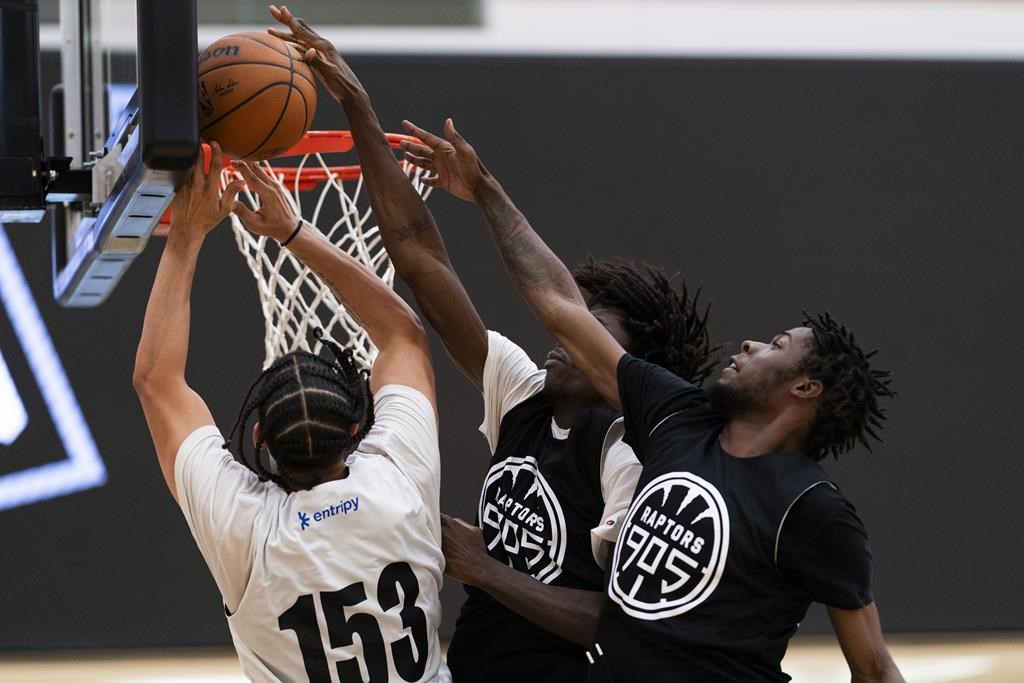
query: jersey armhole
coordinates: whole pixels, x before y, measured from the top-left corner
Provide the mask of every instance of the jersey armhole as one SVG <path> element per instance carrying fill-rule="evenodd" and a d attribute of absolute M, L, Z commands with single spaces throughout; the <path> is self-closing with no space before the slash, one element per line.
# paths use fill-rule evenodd
<path fill-rule="evenodd" d="M 496 450 L 504 418 L 511 410 L 543 390 L 546 373 L 533 362 L 522 348 L 498 332 L 487 330 L 488 350 L 483 372 L 481 392 L 484 405 L 484 416 L 478 428 L 488 443 L 492 455 Z M 518 376 L 511 387 L 502 386 L 502 377 L 508 380 L 508 376 Z"/>
<path fill-rule="evenodd" d="M 820 485 L 827 485 L 838 491 L 838 489 L 831 481 L 824 480 L 813 483 L 798 494 L 788 506 L 779 523 L 776 535 L 773 556 L 773 564 L 778 570 L 778 561 L 779 545 L 781 536 L 781 532 L 790 512 L 796 503 L 806 494 L 813 489 Z"/>
<path fill-rule="evenodd" d="M 604 498 L 603 486 L 605 465 L 609 451 L 616 442 L 621 440 L 624 436 L 625 429 L 624 424 L 624 417 L 618 416 L 609 426 L 604 437 L 601 448 L 601 453 L 599 467 L 599 479 L 602 484 L 602 498 Z"/>

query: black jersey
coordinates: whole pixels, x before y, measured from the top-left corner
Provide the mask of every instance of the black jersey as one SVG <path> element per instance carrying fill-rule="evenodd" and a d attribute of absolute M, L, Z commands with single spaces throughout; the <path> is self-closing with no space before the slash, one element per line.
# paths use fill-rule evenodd
<path fill-rule="evenodd" d="M 569 430 L 561 430 L 553 422 L 553 405 L 541 391 L 544 376 L 520 349 L 492 332 L 484 384 L 501 382 L 489 376 L 498 370 L 492 364 L 518 366 L 530 384 L 521 392 L 501 388 L 501 395 L 513 395 L 511 407 L 505 406 L 496 435 L 491 435 L 494 450 L 480 497 L 478 520 L 490 556 L 547 584 L 600 591 L 604 588 L 604 570 L 593 557 L 592 532 L 607 516 L 607 473 L 602 472 L 602 461 L 611 428 L 619 416 L 611 410 L 587 410 L 577 416 Z M 447 656 L 455 683 L 517 681 L 585 681 L 588 673 L 585 649 L 557 636 L 523 618 L 479 589 L 467 587 L 467 599 L 463 606 Z M 637 464 L 622 506 L 626 508 L 638 468 Z"/>
<path fill-rule="evenodd" d="M 722 451 L 718 441 L 724 422 L 708 405 L 701 390 L 658 367 L 626 355 L 619 364 L 618 378 L 626 424 L 626 437 L 643 466 L 635 497 L 621 529 L 594 650 L 597 660 L 591 680 L 638 681 L 788 681 L 780 666 L 787 644 L 813 600 L 853 610 L 870 603 L 870 555 L 861 521 L 818 464 L 801 453 L 772 453 L 752 458 L 736 458 Z"/>

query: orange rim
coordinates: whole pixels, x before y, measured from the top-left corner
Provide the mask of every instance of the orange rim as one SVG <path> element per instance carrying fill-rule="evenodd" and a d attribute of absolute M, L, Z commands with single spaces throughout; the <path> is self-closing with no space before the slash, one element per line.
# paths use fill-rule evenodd
<path fill-rule="evenodd" d="M 358 180 L 361 176 L 361 167 L 357 165 L 331 166 L 326 168 L 320 165 L 304 167 L 276 167 L 271 164 L 271 170 L 282 180 L 282 184 L 288 189 L 296 189 L 296 182 L 299 191 L 308 191 L 332 178 L 344 181 Z M 346 153 L 352 151 L 356 145 L 351 131 L 338 130 L 334 131 L 308 131 L 297 144 L 276 158 L 299 156 L 310 154 Z M 391 148 L 399 148 L 402 141 L 421 143 L 416 137 L 402 134 L 385 133 L 387 140 Z M 159 237 L 165 237 L 168 231 L 172 209 L 168 208 L 153 234 Z M 211 155 L 208 143 L 202 143 L 204 169 L 209 170 Z M 230 161 L 231 157 L 225 157 L 225 161 Z"/>

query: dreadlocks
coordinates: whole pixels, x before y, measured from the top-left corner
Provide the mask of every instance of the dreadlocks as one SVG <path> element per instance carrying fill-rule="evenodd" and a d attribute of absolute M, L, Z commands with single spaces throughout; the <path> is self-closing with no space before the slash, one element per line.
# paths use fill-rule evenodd
<path fill-rule="evenodd" d="M 722 347 L 711 347 L 707 327 L 710 305 L 700 308 L 698 304 L 699 290 L 691 297 L 684 281 L 678 292 L 663 271 L 647 265 L 642 271 L 630 263 L 597 261 L 591 258 L 575 270 L 574 276 L 578 285 L 588 296 L 588 305 L 602 304 L 625 311 L 625 326 L 631 337 L 630 353 L 638 358 L 658 364 L 682 378 L 699 385 L 711 374 L 716 363 L 715 353 Z"/>
<path fill-rule="evenodd" d="M 319 483 L 322 470 L 335 463 L 361 441 L 373 424 L 373 407 L 368 372 L 357 363 L 352 352 L 321 336 L 318 329 L 317 338 L 326 346 L 334 358 L 333 362 L 305 351 L 295 351 L 282 356 L 260 375 L 250 388 L 228 440 L 235 457 L 263 481 L 272 480 L 287 491 L 309 489 Z M 250 460 L 245 446 L 246 426 L 255 411 L 258 415 L 261 437 Z M 268 447 L 278 467 L 275 474 L 261 461 L 262 445 Z M 354 435 L 351 431 L 352 425 L 360 425 Z"/>
<path fill-rule="evenodd" d="M 838 322 L 828 313 L 812 316 L 804 312 L 804 324 L 813 331 L 813 346 L 799 370 L 822 382 L 823 391 L 810 436 L 804 447 L 806 454 L 818 461 L 831 454 L 836 457 L 849 451 L 858 443 L 871 450 L 868 437 L 878 441 L 882 441 L 876 430 L 881 430 L 886 411 L 879 406 L 879 397 L 891 397 L 896 394 L 890 387 L 892 380 L 890 371 L 871 369 L 869 361 L 878 351 L 865 353 L 857 343 L 852 332 Z"/>

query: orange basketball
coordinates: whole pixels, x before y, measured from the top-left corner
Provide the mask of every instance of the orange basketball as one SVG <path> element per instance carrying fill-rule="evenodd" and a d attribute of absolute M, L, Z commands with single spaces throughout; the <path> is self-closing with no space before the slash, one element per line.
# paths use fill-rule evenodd
<path fill-rule="evenodd" d="M 217 141 L 227 156 L 238 159 L 255 160 L 268 159 L 282 153 L 297 143 L 310 127 L 316 107 L 316 89 L 314 76 L 299 48 L 269 34 L 250 32 L 230 35 L 215 42 L 200 54 L 198 63 L 199 89 L 199 127 L 201 136 L 208 141 Z"/>

